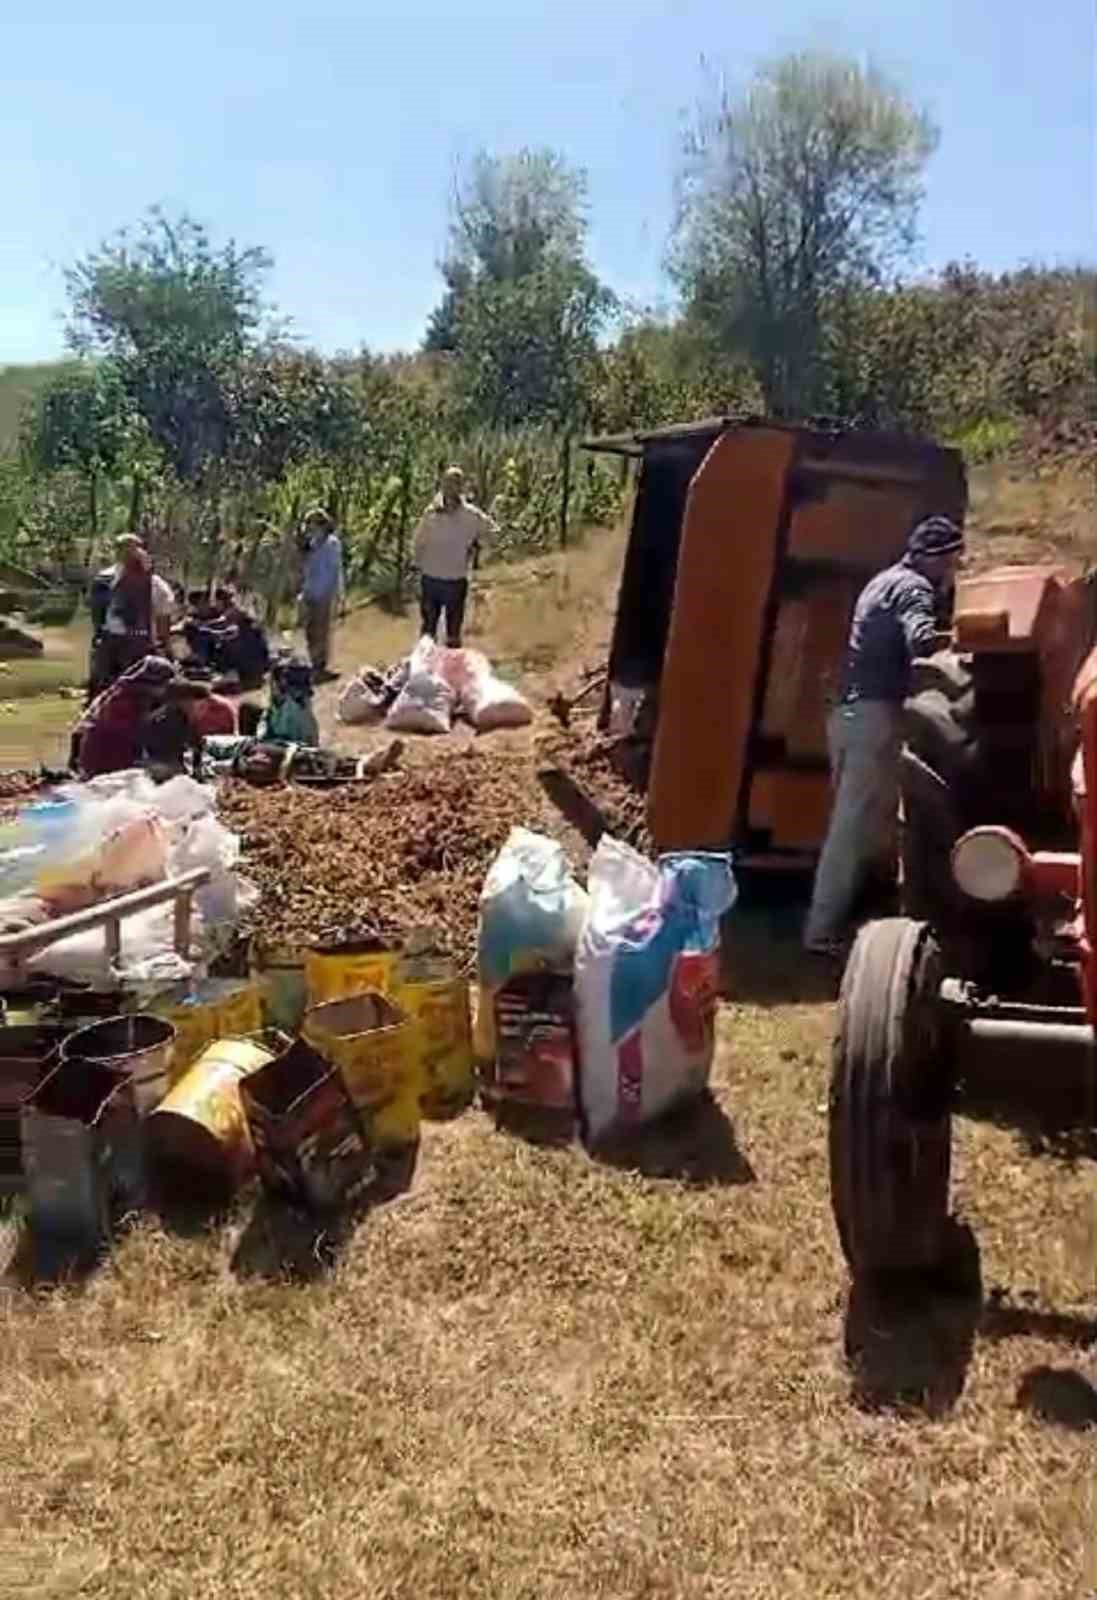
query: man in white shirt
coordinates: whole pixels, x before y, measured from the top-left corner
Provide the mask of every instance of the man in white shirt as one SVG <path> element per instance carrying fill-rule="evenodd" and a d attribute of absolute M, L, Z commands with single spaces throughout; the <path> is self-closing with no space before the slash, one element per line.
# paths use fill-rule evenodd
<path fill-rule="evenodd" d="M 96 693 L 145 656 L 153 654 L 171 660 L 171 631 L 176 599 L 169 583 L 153 571 L 149 552 L 137 535 L 125 534 L 116 541 L 117 562 L 96 577 L 92 592 L 94 643 L 90 691 Z"/>
<path fill-rule="evenodd" d="M 421 589 L 420 600 L 423 633 L 433 638 L 444 611 L 448 647 L 460 648 L 468 587 L 469 564 L 477 561 L 483 539 L 499 531 L 491 518 L 464 497 L 464 475 L 459 467 L 449 467 L 443 476 L 441 490 L 424 514 L 414 537 L 414 561 L 420 572 Z"/>

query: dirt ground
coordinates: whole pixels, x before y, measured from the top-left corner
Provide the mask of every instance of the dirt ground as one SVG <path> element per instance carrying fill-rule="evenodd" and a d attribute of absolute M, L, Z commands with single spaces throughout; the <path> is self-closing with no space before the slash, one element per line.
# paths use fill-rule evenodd
<path fill-rule="evenodd" d="M 830 1221 L 825 1106 L 833 1015 L 831 979 L 803 966 L 795 904 L 734 915 L 711 1101 L 665 1125 L 609 1165 L 573 1148 L 540 1149 L 497 1131 L 481 1111 L 426 1128 L 409 1190 L 337 1237 L 319 1235 L 248 1193 L 228 1220 L 182 1230 L 145 1219 L 119 1242 L 109 1263 L 79 1291 L 31 1292 L 13 1275 L 0 1293 L 2 1327 L 0 1593 L 181 1600 L 249 1595 L 427 1597 L 599 1597 L 644 1600 L 1080 1600 L 1097 1595 L 1097 1430 L 1088 1429 L 1097 1328 L 1097 1204 L 1091 1151 L 1042 1148 L 1011 1127 L 957 1120 L 954 1200 L 966 1271 L 925 1306 L 851 1295 Z M 557 676 L 575 678 L 605 632 L 613 547 L 597 543 L 560 569 L 518 574 L 482 604 L 473 635 L 540 701 Z M 369 617 L 340 634 L 338 665 L 389 657 L 414 624 Z M 537 732 L 509 736 L 515 762 L 533 764 Z M 422 741 L 409 759 L 447 761 L 453 743 Z M 327 728 L 335 689 L 320 696 Z M 339 732 L 344 747 L 374 738 Z"/>

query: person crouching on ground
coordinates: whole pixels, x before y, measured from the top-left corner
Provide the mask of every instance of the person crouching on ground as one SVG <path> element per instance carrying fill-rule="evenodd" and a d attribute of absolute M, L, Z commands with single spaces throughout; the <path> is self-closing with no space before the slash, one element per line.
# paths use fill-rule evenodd
<path fill-rule="evenodd" d="M 882 866 L 893 871 L 897 855 L 902 708 L 910 688 L 912 661 L 932 654 L 937 642 L 939 601 L 951 587 L 964 544 L 962 528 L 946 516 L 932 516 L 918 523 L 910 535 L 903 558 L 871 579 L 856 601 L 845 658 L 841 697 L 830 717 L 828 731 L 833 798 L 828 831 L 815 876 L 813 895 L 804 933 L 805 947 L 815 954 L 840 956 L 844 951 L 854 910 L 870 874 Z"/>
<path fill-rule="evenodd" d="M 303 524 L 304 555 L 301 596 L 307 645 L 312 668 L 319 682 L 339 675 L 329 671 L 332 632 L 336 611 L 345 596 L 342 544 L 331 518 L 320 507 L 307 512 Z"/>
<path fill-rule="evenodd" d="M 170 661 L 150 655 L 133 666 L 96 697 L 86 710 L 73 735 L 71 761 L 82 777 L 88 778 L 137 766 L 141 763 L 146 719 L 162 704 L 164 692 L 175 676 L 175 667 Z"/>
<path fill-rule="evenodd" d="M 414 560 L 420 574 L 421 631 L 433 639 L 444 612 L 447 644 L 452 648 L 460 648 L 468 593 L 470 564 L 477 565 L 483 540 L 499 532 L 493 520 L 464 497 L 464 473 L 454 465 L 444 473 L 440 492 L 423 515 L 414 538 Z"/>

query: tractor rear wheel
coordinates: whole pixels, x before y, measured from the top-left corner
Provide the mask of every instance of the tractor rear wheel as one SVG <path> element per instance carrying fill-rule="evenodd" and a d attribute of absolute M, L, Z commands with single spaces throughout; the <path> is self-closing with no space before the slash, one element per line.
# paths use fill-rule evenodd
<path fill-rule="evenodd" d="M 951 1148 L 952 1069 L 941 1028 L 938 994 L 943 969 L 939 949 L 927 924 L 896 917 L 869 924 L 859 933 L 842 981 L 829 1106 L 829 1134 L 832 1207 L 843 1251 L 854 1276 L 923 1271 L 939 1266 L 946 1252 Z"/>

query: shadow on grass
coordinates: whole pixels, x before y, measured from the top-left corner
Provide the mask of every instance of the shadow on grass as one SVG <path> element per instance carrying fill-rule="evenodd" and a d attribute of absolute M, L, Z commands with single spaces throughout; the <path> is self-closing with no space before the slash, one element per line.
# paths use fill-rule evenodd
<path fill-rule="evenodd" d="M 848 1290 L 843 1345 L 853 1384 L 852 1397 L 855 1404 L 868 1411 L 892 1409 L 940 1418 L 951 1412 L 963 1392 L 982 1313 L 981 1263 L 977 1242 L 970 1229 L 954 1222 L 945 1267 L 933 1274 L 855 1279 Z"/>
<path fill-rule="evenodd" d="M 9 1224 L 9 1242 L 0 1271 L 0 1285 L 30 1291 L 63 1288 L 70 1291 L 81 1291 L 108 1262 L 114 1248 L 139 1221 L 141 1213 L 135 1210 L 126 1210 L 116 1215 L 108 1232 L 96 1246 L 84 1239 L 78 1240 L 36 1232 L 28 1211 Z"/>
<path fill-rule="evenodd" d="M 841 963 L 807 954 L 802 945 L 803 905 L 780 900 L 767 904 L 740 904 L 724 919 L 722 927 L 723 998 L 760 1006 L 809 1005 L 826 1003 L 836 999 L 842 971 Z"/>
<path fill-rule="evenodd" d="M 591 1149 L 594 1160 L 650 1178 L 671 1179 L 697 1186 L 734 1186 L 756 1182 L 756 1173 L 737 1143 L 733 1124 L 709 1093 L 627 1136 L 618 1136 Z"/>
<path fill-rule="evenodd" d="M 982 1336 L 992 1341 L 1022 1337 L 1036 1337 L 1082 1348 L 1097 1344 L 1097 1317 L 1082 1317 L 1070 1314 L 1041 1310 L 1034 1306 L 1011 1304 L 1006 1289 L 996 1288 L 991 1291 L 984 1309 L 980 1330 Z"/>
<path fill-rule="evenodd" d="M 854 1280 L 848 1294 L 844 1333 L 845 1355 L 852 1375 L 854 1403 L 867 1410 L 893 1409 L 939 1418 L 950 1413 L 963 1391 L 977 1336 L 993 1341 L 1010 1338 L 1037 1337 L 1084 1349 L 1097 1343 L 1097 1320 L 1010 1303 L 1006 1289 L 994 1288 L 984 1302 L 979 1244 L 970 1228 L 954 1220 L 943 1266 L 934 1273 Z M 1041 1418 L 1077 1429 L 1097 1424 L 1097 1392 L 1090 1377 L 1072 1368 L 1036 1367 L 1023 1377 L 1016 1403 Z"/>
<path fill-rule="evenodd" d="M 1017 1398 L 1018 1406 L 1042 1422 L 1051 1423 L 1079 1433 L 1097 1428 L 1097 1388 L 1086 1375 L 1076 1369 L 1041 1366 L 1030 1369 L 1020 1381 Z"/>
<path fill-rule="evenodd" d="M 262 1191 L 232 1255 L 231 1269 L 238 1278 L 304 1284 L 315 1281 L 333 1269 L 360 1226 L 376 1207 L 392 1200 L 409 1188 L 417 1165 L 418 1145 L 382 1161 L 375 1182 L 355 1205 L 319 1214 Z"/>

